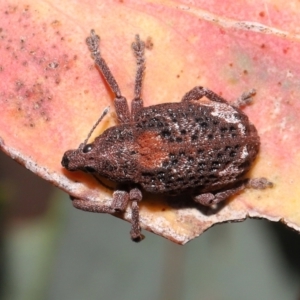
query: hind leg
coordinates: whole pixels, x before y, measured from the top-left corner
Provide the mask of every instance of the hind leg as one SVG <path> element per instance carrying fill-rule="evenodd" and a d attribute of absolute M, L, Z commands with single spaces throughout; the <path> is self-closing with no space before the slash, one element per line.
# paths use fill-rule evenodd
<path fill-rule="evenodd" d="M 212 91 L 201 86 L 196 86 L 198 87 L 195 87 L 184 95 L 181 101 L 184 102 L 194 101 L 199 100 L 203 97 L 205 96 L 206 97 L 210 100 L 212 101 L 224 103 L 228 103 L 225 99 L 221 97 Z"/>
<path fill-rule="evenodd" d="M 238 186 L 234 188 L 229 189 L 221 192 L 217 192 L 216 194 L 210 193 L 206 193 L 198 195 L 193 198 L 194 201 L 201 204 L 201 205 L 208 206 L 214 205 L 225 200 L 243 190 L 247 187 L 246 186 L 245 181 Z"/>
<path fill-rule="evenodd" d="M 215 102 L 226 103 L 228 104 L 228 101 L 223 98 L 212 91 L 203 87 L 199 86 L 197 86 L 188 92 L 184 95 L 181 101 L 184 102 L 195 101 L 199 100 L 203 97 L 205 96 L 206 97 L 210 100 Z M 257 92 L 253 89 L 248 92 L 243 93 L 232 105 L 239 108 L 246 105 L 250 104 L 252 100 L 252 98 L 255 94 Z"/>
<path fill-rule="evenodd" d="M 224 191 L 218 192 L 216 194 L 210 193 L 206 193 L 195 196 L 193 198 L 194 201 L 201 204 L 205 206 L 210 206 L 218 203 L 225 200 L 230 197 L 240 192 L 246 188 L 260 189 L 264 189 L 268 188 L 273 187 L 273 183 L 269 181 L 265 178 L 252 178 L 250 179 L 246 179 L 237 184 L 235 187 Z"/>

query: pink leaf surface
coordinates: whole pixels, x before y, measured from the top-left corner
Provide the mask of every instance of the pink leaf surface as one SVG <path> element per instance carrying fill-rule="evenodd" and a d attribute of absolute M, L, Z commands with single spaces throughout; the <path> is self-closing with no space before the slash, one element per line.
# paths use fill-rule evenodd
<path fill-rule="evenodd" d="M 232 101 L 246 91 L 255 88 L 257 92 L 252 105 L 244 109 L 257 128 L 261 139 L 261 150 L 249 177 L 266 177 L 274 183 L 274 188 L 265 190 L 247 190 L 229 200 L 221 210 L 211 214 L 194 207 L 178 208 L 169 204 L 166 199 L 147 195 L 141 205 L 141 223 L 142 227 L 182 245 L 197 236 L 214 224 L 227 221 L 242 220 L 248 217 L 258 217 L 276 221 L 281 220 L 291 227 L 300 230 L 299 170 L 300 152 L 299 126 L 300 120 L 300 53 L 299 16 L 300 3 L 296 1 L 261 1 L 253 3 L 240 1 L 133 1 L 84 1 L 9 1 L 1 0 L 0 5 L 0 104 L 1 110 L 0 127 L 1 147 L 3 151 L 35 173 L 76 197 L 88 199 L 108 204 L 111 200 L 112 191 L 103 187 L 90 176 L 81 172 L 69 173 L 61 167 L 61 157 L 66 150 L 76 148 L 83 140 L 105 107 L 110 106 L 112 111 L 98 127 L 92 138 L 116 122 L 111 92 L 94 65 L 84 40 L 92 27 L 101 37 L 101 47 L 102 53 L 116 78 L 124 95 L 130 100 L 133 96 L 135 63 L 130 46 L 137 32 L 147 43 L 146 57 L 147 61 L 143 90 L 145 106 L 166 102 L 178 102 L 185 93 L 195 86 L 202 85 Z M 130 221 L 131 213 L 129 208 L 122 218 Z"/>

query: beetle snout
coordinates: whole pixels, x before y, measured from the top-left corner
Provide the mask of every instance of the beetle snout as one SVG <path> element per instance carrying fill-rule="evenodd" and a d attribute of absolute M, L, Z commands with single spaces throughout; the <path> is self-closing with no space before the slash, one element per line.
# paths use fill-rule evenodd
<path fill-rule="evenodd" d="M 78 169 L 78 167 L 76 163 L 77 162 L 76 157 L 76 152 L 73 150 L 69 150 L 64 153 L 64 154 L 61 162 L 62 166 L 68 170 L 69 171 L 74 171 Z"/>
<path fill-rule="evenodd" d="M 67 155 L 67 152 L 66 152 L 63 157 L 61 163 L 64 168 L 68 169 L 68 166 L 70 161 Z"/>
<path fill-rule="evenodd" d="M 73 150 L 69 150 L 64 153 L 61 163 L 63 167 L 67 169 L 68 171 L 72 171 L 85 170 L 86 166 L 87 166 L 86 155 L 82 153 L 82 149 L 77 149 Z"/>

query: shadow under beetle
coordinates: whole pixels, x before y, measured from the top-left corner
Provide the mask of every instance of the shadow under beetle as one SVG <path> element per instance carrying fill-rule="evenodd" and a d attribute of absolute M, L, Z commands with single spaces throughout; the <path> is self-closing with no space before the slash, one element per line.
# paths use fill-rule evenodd
<path fill-rule="evenodd" d="M 259 151 L 260 141 L 256 128 L 249 121 L 248 117 L 238 108 L 250 101 L 255 92 L 244 93 L 232 106 L 224 99 L 213 92 L 200 86 L 194 88 L 185 94 L 180 103 L 167 103 L 144 107 L 141 95 L 142 80 L 145 67 L 144 49 L 145 45 L 137 35 L 132 47 L 137 64 L 134 93 L 130 113 L 127 101 L 122 95 L 115 79 L 100 53 L 99 47 L 100 37 L 92 30 L 86 41 L 95 63 L 98 67 L 115 95 L 114 103 L 117 116 L 120 124 L 109 128 L 96 138 L 93 143 L 87 144 L 88 139 L 95 128 L 108 110 L 105 110 L 101 117 L 92 129 L 86 140 L 77 149 L 65 151 L 61 165 L 70 171 L 80 170 L 85 172 L 97 174 L 117 183 L 119 187 L 114 191 L 111 205 L 103 205 L 98 202 L 81 199 L 73 199 L 73 205 L 79 209 L 92 212 L 109 213 L 123 212 L 130 201 L 132 214 L 130 235 L 133 241 L 139 241 L 143 239 L 139 222 L 139 208 L 138 204 L 142 199 L 142 190 L 149 192 L 170 195 L 190 195 L 196 202 L 206 206 L 217 204 L 247 187 L 258 188 L 265 188 L 272 185 L 266 178 L 248 179 L 244 178 L 245 173 L 249 170 Z"/>

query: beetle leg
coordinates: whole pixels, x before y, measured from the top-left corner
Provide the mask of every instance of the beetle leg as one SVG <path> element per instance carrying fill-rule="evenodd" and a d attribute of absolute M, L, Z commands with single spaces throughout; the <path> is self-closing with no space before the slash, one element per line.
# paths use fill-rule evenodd
<path fill-rule="evenodd" d="M 116 97 L 114 100 L 115 107 L 117 116 L 120 123 L 129 123 L 130 121 L 130 114 L 128 105 L 127 101 L 125 97 L 121 96 L 122 97 Z"/>
<path fill-rule="evenodd" d="M 94 60 L 96 65 L 97 65 L 108 84 L 115 95 L 115 99 L 114 100 L 116 112 L 120 123 L 128 123 L 130 119 L 130 114 L 128 104 L 126 98 L 121 95 L 120 89 L 115 79 L 105 61 L 102 57 L 99 49 L 100 37 L 96 34 L 94 30 L 91 30 L 91 34 L 86 40 L 86 42 Z"/>
<path fill-rule="evenodd" d="M 221 97 L 212 91 L 208 89 L 207 89 L 200 86 L 194 88 L 188 92 L 184 95 L 181 101 L 184 102 L 199 100 L 203 97 L 206 96 L 209 100 L 217 102 L 226 103 L 228 103 L 225 99 Z M 243 93 L 232 105 L 238 108 L 243 107 L 241 106 L 249 105 L 252 101 L 253 96 L 256 94 L 256 91 L 257 90 L 253 89 L 248 92 Z"/>
<path fill-rule="evenodd" d="M 212 101 L 224 103 L 228 103 L 225 99 L 221 97 L 212 91 L 208 89 L 204 88 L 200 86 L 196 86 L 198 87 L 195 87 L 184 95 L 181 101 L 183 102 L 187 102 L 195 100 L 199 100 L 203 97 L 205 96 L 206 97 L 210 100 Z"/>
<path fill-rule="evenodd" d="M 142 195 L 141 191 L 137 188 L 134 188 L 130 190 L 129 195 L 130 201 L 132 201 L 131 207 L 132 211 L 132 218 L 131 222 L 132 226 L 130 233 L 132 241 L 139 242 L 144 239 L 144 237 L 141 233 L 141 229 L 139 219 L 139 208 L 138 204 L 142 199 Z"/>
<path fill-rule="evenodd" d="M 232 196 L 245 189 L 246 187 L 246 183 L 247 182 L 243 181 L 238 186 L 215 194 L 210 193 L 206 193 L 198 195 L 193 198 L 195 202 L 199 203 L 205 206 L 210 206 L 218 203 L 225 200 L 231 196 Z"/>
<path fill-rule="evenodd" d="M 123 191 L 115 191 L 113 194 L 113 200 L 111 204 L 112 205 L 103 205 L 96 201 L 77 199 L 72 199 L 72 203 L 74 207 L 85 211 L 99 213 L 111 213 L 109 214 L 120 212 L 124 212 L 127 206 L 129 199 L 129 195 L 127 192 Z"/>
<path fill-rule="evenodd" d="M 198 195 L 193 198 L 195 202 L 199 203 L 205 206 L 208 206 L 213 205 L 225 200 L 231 196 L 232 196 L 238 193 L 246 188 L 260 189 L 264 189 L 273 187 L 273 183 L 269 181 L 265 178 L 264 177 L 262 178 L 255 178 L 245 179 L 239 182 L 239 184 L 233 188 L 214 194 L 210 193 L 206 193 Z"/>
<path fill-rule="evenodd" d="M 141 233 L 141 230 L 139 222 L 139 208 L 138 204 L 142 199 L 142 193 L 138 188 L 134 188 L 129 191 L 131 192 L 122 191 L 118 190 L 113 193 L 113 200 L 111 205 L 103 205 L 96 201 L 92 201 L 79 199 L 72 199 L 73 206 L 78 209 L 90 212 L 101 213 L 107 213 L 111 214 L 125 211 L 129 200 L 131 201 L 132 218 L 131 223 L 131 229 L 130 233 L 132 241 L 138 242 L 144 239 L 144 237 Z"/>
<path fill-rule="evenodd" d="M 247 182 L 247 187 L 255 189 L 261 189 L 272 188 L 274 184 L 267 179 L 263 177 L 261 178 L 250 178 Z"/>
<path fill-rule="evenodd" d="M 253 89 L 248 92 L 245 92 L 238 98 L 236 100 L 232 105 L 238 108 L 251 104 L 253 97 L 256 93 L 256 91 L 257 90 Z"/>
<path fill-rule="evenodd" d="M 143 101 L 141 97 L 141 93 L 143 77 L 144 72 L 145 68 L 145 59 L 144 54 L 145 44 L 142 40 L 141 42 L 139 35 L 136 35 L 135 40 L 136 41 L 132 43 L 132 48 L 134 52 L 134 54 L 136 58 L 137 68 L 135 80 L 134 94 L 135 94 L 133 101 L 132 99 L 131 110 L 131 115 L 133 119 L 135 115 L 138 110 L 140 110 L 143 106 Z"/>

